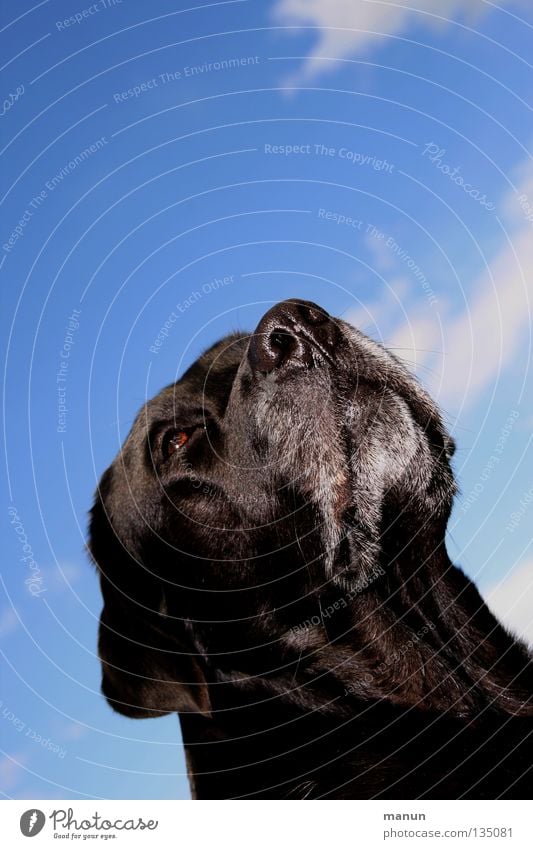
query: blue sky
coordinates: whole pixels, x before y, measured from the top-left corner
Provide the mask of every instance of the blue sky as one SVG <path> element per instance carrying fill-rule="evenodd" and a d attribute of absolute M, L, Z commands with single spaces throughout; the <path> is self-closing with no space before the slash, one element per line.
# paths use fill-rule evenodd
<path fill-rule="evenodd" d="M 462 489 L 450 523 L 449 550 L 515 631 L 533 639 L 531 522 L 533 515 L 530 435 L 533 417 L 530 371 L 530 301 L 533 288 L 533 215 L 531 15 L 527 2 L 465 4 L 455 0 L 388 3 L 369 0 L 242 0 L 210 4 L 100 0 L 96 2 L 21 2 L 3 6 L 0 37 L 3 41 L 1 235 L 4 481 L 2 598 L 0 610 L 3 662 L 0 719 L 0 781 L 5 796 L 17 798 L 188 798 L 176 717 L 136 722 L 111 713 L 100 694 L 95 634 L 101 605 L 96 576 L 84 553 L 87 513 L 98 478 L 116 454 L 141 403 L 179 375 L 206 345 L 231 330 L 252 328 L 271 303 L 292 295 L 312 299 L 352 321 L 401 355 L 438 400 L 459 446 L 454 465 Z M 174 311 L 178 319 L 159 336 Z"/>

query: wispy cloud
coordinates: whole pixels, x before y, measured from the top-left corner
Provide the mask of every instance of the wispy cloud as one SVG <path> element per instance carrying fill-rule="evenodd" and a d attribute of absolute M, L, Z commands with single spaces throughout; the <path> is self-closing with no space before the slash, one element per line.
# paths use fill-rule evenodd
<path fill-rule="evenodd" d="M 85 571 L 83 565 L 72 561 L 61 561 L 48 569 L 46 575 L 47 581 L 49 585 L 61 591 L 66 591 L 73 585 L 80 581 Z"/>
<path fill-rule="evenodd" d="M 16 752 L 11 757 L 5 756 L 0 759 L 0 785 L 7 794 L 13 791 L 23 778 L 25 773 L 24 766 L 28 759 L 27 755 L 22 752 Z"/>
<path fill-rule="evenodd" d="M 367 55 L 373 49 L 379 47 L 388 36 L 402 34 L 409 26 L 430 27 L 449 26 L 453 19 L 462 20 L 473 26 L 480 15 L 491 10 L 491 5 L 483 0 L 419 0 L 397 0 L 390 2 L 383 0 L 279 0 L 274 9 L 275 19 L 284 24 L 320 27 L 315 44 L 298 72 L 290 81 L 295 84 L 310 80 L 320 73 L 333 70 L 335 63 L 325 60 L 341 59 L 354 55 Z M 508 0 L 507 5 L 521 5 L 522 0 Z"/>
<path fill-rule="evenodd" d="M 0 611 L 0 637 L 8 636 L 11 633 L 18 628 L 19 620 L 13 608 L 7 607 Z"/>
<path fill-rule="evenodd" d="M 498 618 L 514 633 L 533 646 L 533 561 L 527 561 L 516 568 L 498 584 L 491 587 L 483 594 L 489 606 Z"/>
<path fill-rule="evenodd" d="M 389 282 L 391 297 L 365 305 L 365 315 L 375 319 L 374 329 L 371 319 L 362 324 L 363 311 L 357 310 L 348 313 L 346 318 L 383 341 L 414 369 L 429 390 L 443 407 L 454 413 L 478 400 L 483 391 L 490 391 L 512 365 L 520 379 L 528 365 L 533 294 L 533 223 L 527 219 L 519 200 L 522 196 L 533 200 L 533 167 L 530 162 L 520 165 L 516 172 L 516 190 L 503 196 L 500 203 L 507 228 L 498 250 L 480 275 L 465 287 L 466 305 L 462 296 L 453 304 L 440 298 L 436 310 L 414 286 L 401 297 L 393 298 L 394 270 L 387 269 L 382 258 L 374 256 L 375 267 L 382 270 Z M 463 301 L 463 306 L 458 308 L 457 301 Z"/>
<path fill-rule="evenodd" d="M 397 328 L 389 341 L 391 347 L 402 349 L 399 353 L 418 365 L 429 367 L 432 371 L 422 376 L 425 383 L 444 405 L 455 408 L 477 401 L 482 391 L 490 388 L 511 363 L 516 363 L 517 352 L 526 344 L 533 299 L 533 239 L 531 230 L 527 228 L 514 235 L 510 244 L 506 244 L 472 286 L 466 307 L 460 313 L 440 315 L 440 324 L 428 308 L 423 308 L 402 326 Z M 435 346 L 443 355 L 430 352 Z"/>
<path fill-rule="evenodd" d="M 89 732 L 88 727 L 81 724 L 77 722 L 70 722 L 65 725 L 62 731 L 62 738 L 65 740 L 77 740 L 81 739 L 86 736 Z"/>

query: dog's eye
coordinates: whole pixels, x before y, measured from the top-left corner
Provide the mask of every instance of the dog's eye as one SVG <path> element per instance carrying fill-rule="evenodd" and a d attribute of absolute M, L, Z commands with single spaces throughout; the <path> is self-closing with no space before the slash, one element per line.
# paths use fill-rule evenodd
<path fill-rule="evenodd" d="M 186 430 L 178 429 L 171 429 L 165 434 L 161 444 L 161 450 L 164 458 L 167 459 L 178 451 L 183 448 L 190 438 L 192 433 L 191 429 Z"/>

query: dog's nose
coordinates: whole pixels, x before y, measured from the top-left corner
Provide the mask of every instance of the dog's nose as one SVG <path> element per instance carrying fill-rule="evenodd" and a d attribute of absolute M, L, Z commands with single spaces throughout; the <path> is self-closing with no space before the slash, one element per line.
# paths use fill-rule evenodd
<path fill-rule="evenodd" d="M 295 299 L 289 299 L 278 304 L 268 311 L 259 323 L 250 341 L 248 352 L 249 362 L 254 372 L 269 373 L 282 367 L 310 367 L 331 358 L 338 336 L 337 327 L 326 311 L 312 302 Z"/>

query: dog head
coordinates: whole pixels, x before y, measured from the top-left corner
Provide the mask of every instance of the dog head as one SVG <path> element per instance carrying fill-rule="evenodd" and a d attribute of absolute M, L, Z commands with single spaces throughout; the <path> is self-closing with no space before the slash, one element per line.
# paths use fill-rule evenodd
<path fill-rule="evenodd" d="M 90 550 L 99 568 L 105 604 L 100 627 L 100 651 L 104 672 L 103 691 L 115 708 L 131 715 L 152 715 L 173 710 L 210 712 L 209 667 L 232 659 L 232 667 L 253 674 L 273 661 L 286 633 L 312 609 L 322 588 L 332 584 L 345 588 L 367 577 L 379 563 L 385 571 L 408 550 L 416 549 L 419 562 L 442 546 L 455 487 L 449 461 L 454 448 L 435 405 L 397 358 L 357 330 L 310 302 L 289 299 L 268 310 L 253 334 L 229 335 L 202 355 L 179 381 L 143 406 L 120 453 L 102 478 L 91 517 Z"/>

